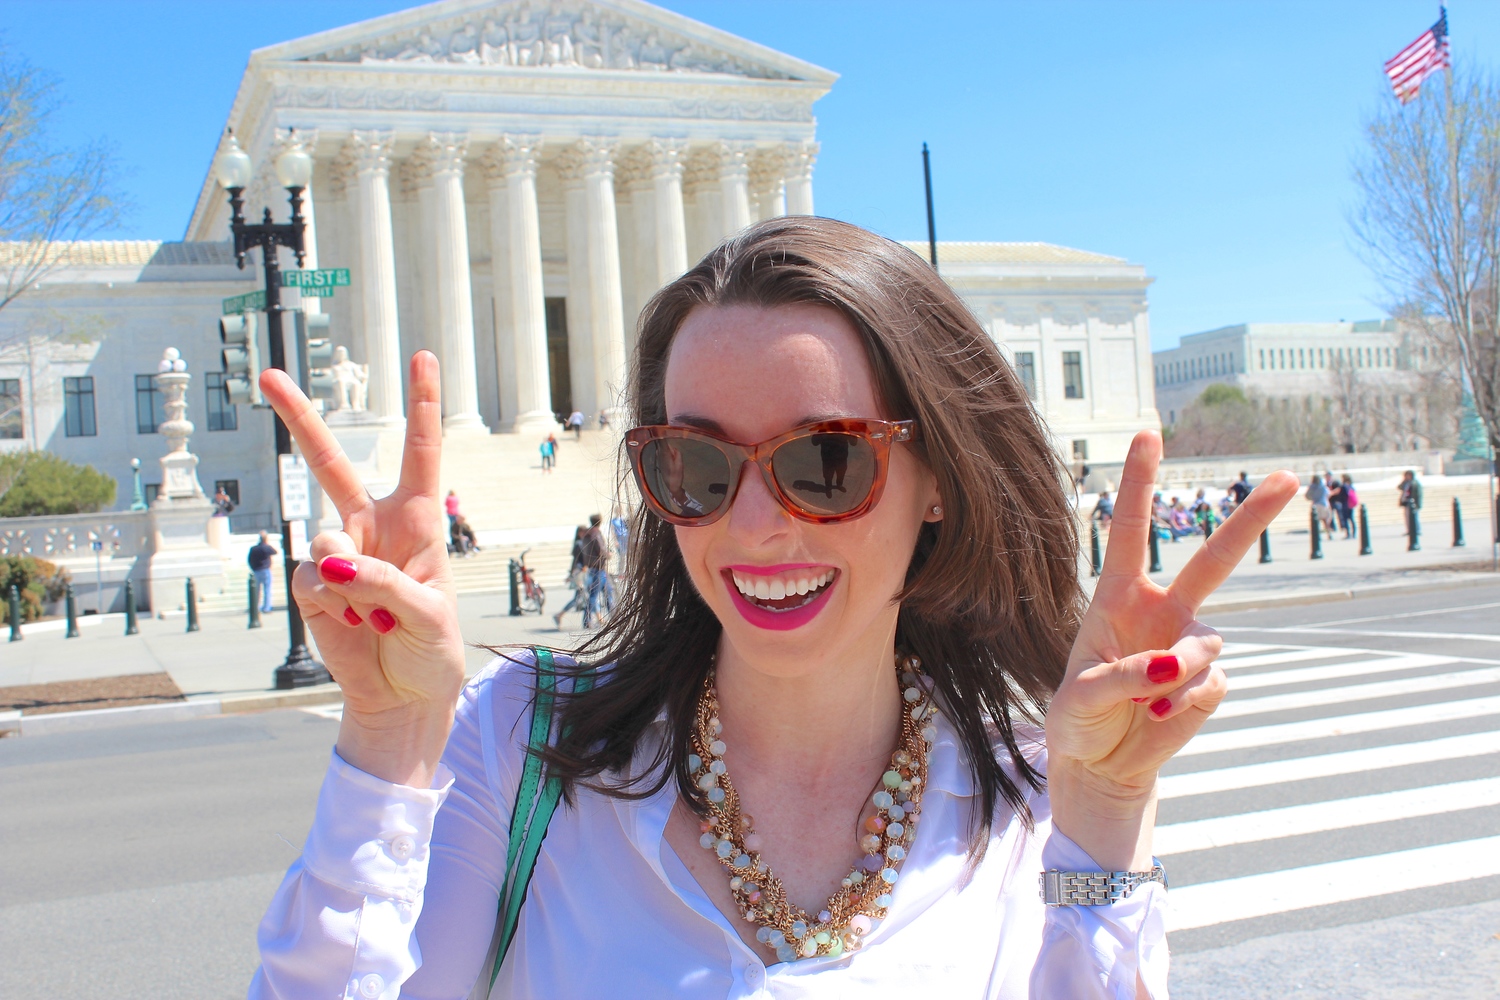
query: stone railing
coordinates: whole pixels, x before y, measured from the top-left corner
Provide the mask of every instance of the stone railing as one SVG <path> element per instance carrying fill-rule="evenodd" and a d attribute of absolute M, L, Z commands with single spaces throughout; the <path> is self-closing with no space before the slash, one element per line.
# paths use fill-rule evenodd
<path fill-rule="evenodd" d="M 80 596 L 81 610 L 119 611 L 124 609 L 124 580 L 133 579 L 142 611 L 148 603 L 145 585 L 154 542 L 149 511 L 116 511 L 90 514 L 0 518 L 0 555 L 13 556 L 30 555 L 67 569 Z M 92 543 L 102 542 L 97 558 Z"/>

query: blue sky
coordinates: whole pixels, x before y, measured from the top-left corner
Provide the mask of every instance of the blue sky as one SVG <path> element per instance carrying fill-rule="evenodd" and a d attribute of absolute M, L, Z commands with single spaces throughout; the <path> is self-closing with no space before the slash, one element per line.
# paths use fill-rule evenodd
<path fill-rule="evenodd" d="M 817 210 L 901 239 L 925 238 L 920 145 L 933 146 L 939 239 L 1047 241 L 1115 255 L 1143 264 L 1155 279 L 1150 294 L 1154 346 L 1171 346 L 1184 334 L 1239 322 L 1355 319 L 1382 315 L 1385 297 L 1351 249 L 1345 216 L 1354 199 L 1349 164 L 1360 147 L 1360 124 L 1383 96 L 1382 63 L 1436 19 L 1436 4 L 1388 0 L 1161 2 L 886 2 L 882 0 L 667 0 L 661 5 L 838 72 L 842 78 L 816 108 L 822 152 L 815 177 Z M 104 137 L 118 149 L 134 209 L 113 238 L 180 239 L 251 49 L 412 6 L 410 0 L 0 0 L 0 27 L 10 48 L 56 76 L 66 102 L 58 132 L 65 143 Z M 1487 64 L 1500 43 L 1500 4 L 1457 0 L 1448 7 L 1456 61 Z"/>

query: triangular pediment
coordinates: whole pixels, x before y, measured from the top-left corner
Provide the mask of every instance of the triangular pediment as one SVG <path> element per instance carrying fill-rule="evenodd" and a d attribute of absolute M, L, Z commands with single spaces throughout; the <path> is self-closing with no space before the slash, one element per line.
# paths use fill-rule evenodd
<path fill-rule="evenodd" d="M 263 49 L 255 54 L 256 59 L 379 66 L 442 66 L 550 71 L 585 70 L 731 75 L 761 79 L 832 82 L 837 74 L 639 0 L 446 0 Z"/>

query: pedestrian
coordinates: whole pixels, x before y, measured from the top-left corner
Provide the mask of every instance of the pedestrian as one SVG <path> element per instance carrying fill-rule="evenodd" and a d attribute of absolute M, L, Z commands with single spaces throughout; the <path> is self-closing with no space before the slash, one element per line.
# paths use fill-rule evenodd
<path fill-rule="evenodd" d="M 477 543 L 477 539 L 474 531 L 465 518 L 461 514 L 454 517 L 450 525 L 450 550 L 455 554 L 465 557 L 469 557 L 481 550 Z"/>
<path fill-rule="evenodd" d="M 1159 539 L 1167 539 L 1172 538 L 1170 522 L 1171 507 L 1164 501 L 1161 492 L 1155 492 L 1153 496 L 1152 509 L 1152 523 L 1153 529 Z"/>
<path fill-rule="evenodd" d="M 585 421 L 585 416 L 581 410 L 575 409 L 570 415 L 567 422 L 567 427 L 571 428 L 575 434 L 575 440 L 581 440 L 581 431 Z"/>
<path fill-rule="evenodd" d="M 1347 492 L 1345 484 L 1341 479 L 1330 476 L 1328 481 L 1329 505 L 1333 512 L 1335 525 L 1345 532 L 1343 537 L 1347 538 L 1348 534 L 1345 528 L 1346 523 L 1349 519 L 1349 513 L 1347 505 Z"/>
<path fill-rule="evenodd" d="M 460 514 L 460 502 L 454 490 L 449 490 L 444 502 L 445 509 L 449 522 L 451 531 Z"/>
<path fill-rule="evenodd" d="M 470 682 L 451 580 L 430 559 L 441 418 L 430 403 L 408 413 L 409 463 L 398 495 L 371 503 L 317 415 L 290 422 L 328 495 L 342 499 L 345 531 L 318 536 L 313 551 L 338 552 L 298 577 L 311 631 L 346 700 L 309 835 L 258 927 L 261 965 L 248 991 L 252 1000 L 315 996 L 570 997 L 915 996 L 1097 1000 L 1168 995 L 1166 872 L 1151 856 L 1159 771 L 1191 739 L 1227 692 L 1218 636 L 1194 615 L 1298 487 L 1291 474 L 1273 473 L 1214 547 L 1193 554 L 1165 590 L 1148 578 L 1145 525 L 1162 446 L 1156 432 L 1140 431 L 1126 456 L 1106 569 L 1087 602 L 1077 575 L 1075 512 L 1048 431 L 989 333 L 932 267 L 903 246 L 832 218 L 773 217 L 739 231 L 654 295 L 635 339 L 624 450 L 648 516 L 632 542 L 629 595 L 578 658 L 510 647 Z M 818 440 L 832 435 L 849 448 L 844 491 L 822 492 Z M 292 381 L 273 368 L 261 388 L 280 412 L 306 406 Z M 437 364 L 425 353 L 412 362 L 411 400 L 437 398 Z M 674 497 L 687 484 L 703 509 L 686 514 Z"/>
<path fill-rule="evenodd" d="M 593 624 L 599 623 L 608 607 L 606 603 L 606 593 L 610 588 L 607 572 L 608 564 L 608 549 L 600 527 L 603 518 L 598 513 L 590 516 L 589 526 L 580 541 L 580 558 L 586 570 L 587 600 L 583 610 L 583 626 L 586 630 Z"/>
<path fill-rule="evenodd" d="M 1172 542 L 1176 542 L 1180 538 L 1197 532 L 1194 517 L 1179 498 L 1173 496 L 1169 520 L 1169 528 Z"/>
<path fill-rule="evenodd" d="M 578 526 L 575 531 L 567 577 L 569 586 L 573 592 L 569 600 L 560 611 L 553 615 L 555 625 L 560 632 L 562 628 L 562 618 L 571 611 L 585 611 L 587 600 L 587 568 L 585 564 L 583 552 L 583 537 L 587 531 L 586 526 Z"/>
<path fill-rule="evenodd" d="M 1230 485 L 1227 493 L 1232 496 L 1236 507 L 1244 503 L 1251 493 L 1253 488 L 1248 479 L 1248 472 L 1241 470 L 1238 480 Z"/>
<path fill-rule="evenodd" d="M 555 449 L 556 445 L 555 438 L 550 435 L 540 443 L 541 466 L 544 474 L 552 471 L 555 465 Z"/>
<path fill-rule="evenodd" d="M 600 430 L 605 430 L 610 427 L 608 411 L 602 408 L 597 417 L 598 426 Z"/>
<path fill-rule="evenodd" d="M 222 486 L 218 486 L 212 500 L 215 509 L 212 517 L 227 517 L 235 508 L 235 504 Z"/>
<path fill-rule="evenodd" d="M 1353 538 L 1357 536 L 1356 520 L 1356 513 L 1359 503 L 1357 491 L 1348 472 L 1341 475 L 1342 492 L 1345 500 L 1343 525 L 1346 538 Z"/>
<path fill-rule="evenodd" d="M 1419 512 L 1422 506 L 1423 492 L 1421 484 L 1416 478 L 1413 470 L 1406 470 L 1399 486 L 1399 504 L 1406 512 L 1410 537 L 1415 541 L 1420 535 Z"/>
<path fill-rule="evenodd" d="M 1332 539 L 1332 510 L 1329 503 L 1329 494 L 1327 484 L 1322 476 L 1314 473 L 1304 494 L 1311 504 L 1312 510 L 1315 517 L 1313 530 L 1319 530 L 1319 525 Z"/>
<path fill-rule="evenodd" d="M 248 564 L 256 583 L 259 594 L 260 612 L 265 613 L 272 612 L 272 574 L 271 565 L 278 552 L 269 542 L 268 532 L 261 531 L 258 543 L 249 549 L 247 557 Z"/>
<path fill-rule="evenodd" d="M 1114 513 L 1114 506 L 1108 491 L 1100 491 L 1096 504 L 1091 514 L 1091 520 L 1099 521 L 1101 530 L 1107 531 Z"/>

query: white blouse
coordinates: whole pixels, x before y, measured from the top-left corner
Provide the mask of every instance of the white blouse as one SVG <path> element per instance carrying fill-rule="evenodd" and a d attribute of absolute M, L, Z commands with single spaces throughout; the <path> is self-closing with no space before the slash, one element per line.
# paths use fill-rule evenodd
<path fill-rule="evenodd" d="M 1016 1000 L 1135 998 L 1138 973 L 1152 1000 L 1166 1000 L 1168 967 L 1163 888 L 1150 882 L 1119 903 L 1096 907 L 1046 907 L 1039 899 L 1038 874 L 1045 869 L 1100 870 L 1082 849 L 1053 828 L 1046 793 L 1030 795 L 1035 830 L 1029 832 L 1001 800 L 983 861 L 969 871 L 967 849 L 973 784 L 954 730 L 941 715 L 931 757 L 920 831 L 900 871 L 887 920 L 877 923 L 858 952 L 781 964 L 747 946 L 663 838 L 676 783 L 647 800 L 625 801 L 579 788 L 573 806 L 559 805 L 544 841 L 509 954 L 489 998 L 677 997 L 692 1000 L 828 998 L 909 995 Z M 302 856 L 288 871 L 258 930 L 261 964 L 248 993 L 253 998 L 410 998 L 454 1000 L 487 994 L 479 986 L 494 929 L 512 809 L 524 761 L 533 677 L 531 667 L 497 660 L 466 686 L 438 776 L 430 790 L 395 785 L 362 772 L 333 755 Z M 1041 732 L 1017 729 L 1027 760 L 1045 770 Z"/>

